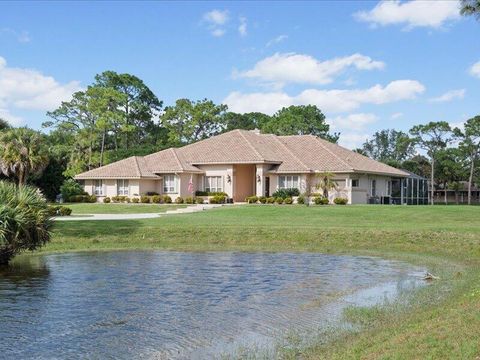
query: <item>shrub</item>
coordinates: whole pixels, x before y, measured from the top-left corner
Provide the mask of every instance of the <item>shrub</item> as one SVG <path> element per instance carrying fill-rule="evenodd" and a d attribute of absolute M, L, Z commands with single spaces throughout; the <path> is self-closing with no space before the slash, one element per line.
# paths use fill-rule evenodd
<path fill-rule="evenodd" d="M 291 197 L 287 197 L 284 201 L 284 203 L 289 205 L 293 204 L 293 199 Z"/>
<path fill-rule="evenodd" d="M 132 202 L 135 203 L 139 203 L 139 198 L 135 197 L 133 199 L 132 197 Z"/>
<path fill-rule="evenodd" d="M 195 197 L 194 199 L 195 203 L 199 204 L 203 204 L 204 202 L 204 198 L 200 197 Z"/>
<path fill-rule="evenodd" d="M 246 202 L 250 204 L 254 204 L 257 203 L 258 199 L 258 197 L 256 196 L 249 196 L 251 197 L 247 197 L 245 200 Z"/>
<path fill-rule="evenodd" d="M 221 204 L 225 203 L 226 197 L 223 195 L 215 195 L 209 199 L 210 204 Z"/>
<path fill-rule="evenodd" d="M 87 202 L 92 203 L 96 203 L 97 201 L 97 197 L 94 195 L 87 195 L 86 198 L 87 198 Z"/>
<path fill-rule="evenodd" d="M 160 195 L 156 192 L 152 192 L 154 191 L 150 192 L 146 192 L 146 194 L 144 195 L 149 196 L 153 196 Z"/>
<path fill-rule="evenodd" d="M 260 198 L 258 199 L 261 204 L 265 204 L 267 200 L 268 199 L 264 196 L 260 196 L 262 197 L 258 197 Z"/>
<path fill-rule="evenodd" d="M 164 203 L 169 204 L 173 203 L 172 202 L 172 200 L 170 196 L 166 195 L 163 197 L 163 199 Z"/>
<path fill-rule="evenodd" d="M 184 203 L 184 199 L 183 198 L 179 196 L 179 197 L 176 198 L 175 201 L 176 204 L 182 204 Z"/>
<path fill-rule="evenodd" d="M 295 188 L 291 188 L 287 189 L 280 189 L 271 195 L 276 198 L 280 197 L 284 199 L 288 197 L 290 197 L 299 196 L 300 194 L 299 189 Z"/>
<path fill-rule="evenodd" d="M 338 205 L 346 205 L 348 203 L 348 199 L 344 198 L 342 198 L 338 197 L 334 199 L 333 202 Z"/>
<path fill-rule="evenodd" d="M 326 198 L 322 196 L 315 196 L 313 200 L 315 204 L 320 205 L 327 205 L 329 204 L 329 200 Z"/>
<path fill-rule="evenodd" d="M 46 244 L 50 239 L 51 235 L 50 231 L 53 224 L 48 206 L 45 200 L 36 188 L 25 185 L 20 187 L 8 182 L 0 181 L 0 222 L 2 230 L 0 233 L 0 265 L 6 265 L 16 255 L 25 250 L 34 250 Z"/>
<path fill-rule="evenodd" d="M 194 204 L 195 202 L 195 198 L 191 197 L 186 197 L 185 199 L 185 203 L 188 204 Z"/>
<path fill-rule="evenodd" d="M 275 202 L 280 205 L 281 204 L 283 204 L 284 200 L 282 197 L 277 197 L 276 199 L 275 197 Z"/>
<path fill-rule="evenodd" d="M 59 215 L 62 216 L 70 216 L 72 212 L 72 209 L 64 206 L 60 206 L 60 208 L 58 212 Z"/>
<path fill-rule="evenodd" d="M 224 192 L 213 192 L 199 191 L 195 191 L 195 196 L 211 196 L 222 195 L 226 197 L 228 196 L 228 194 Z"/>
<path fill-rule="evenodd" d="M 130 203 L 131 201 L 132 200 L 128 197 L 125 197 L 125 201 L 126 203 Z"/>
<path fill-rule="evenodd" d="M 119 197 L 117 196 L 113 196 L 112 195 L 111 200 L 113 203 L 118 203 L 119 201 Z"/>
<path fill-rule="evenodd" d="M 143 196 L 141 196 L 140 199 L 141 203 L 150 203 L 150 197 L 145 195 Z"/>
<path fill-rule="evenodd" d="M 106 197 L 103 199 L 103 203 L 110 203 L 111 201 L 110 197 Z"/>
<path fill-rule="evenodd" d="M 197 190 L 196 192 L 195 190 L 195 196 L 208 196 L 208 193 L 205 191 L 201 191 Z"/>
<path fill-rule="evenodd" d="M 159 195 L 153 195 L 151 199 L 152 203 L 154 203 L 158 204 L 163 203 L 163 197 Z"/>
<path fill-rule="evenodd" d="M 60 190 L 63 200 L 67 202 L 72 202 L 71 198 L 78 195 L 87 195 L 84 190 L 82 186 L 76 181 L 73 179 L 68 179 L 63 182 L 63 183 L 60 188 Z M 76 201 L 79 202 L 81 201 Z"/>
<path fill-rule="evenodd" d="M 305 198 L 303 195 L 300 195 L 297 199 L 297 204 L 305 204 L 306 199 Z"/>
<path fill-rule="evenodd" d="M 275 202 L 275 198 L 273 197 L 268 197 L 267 199 L 267 203 L 270 204 L 274 204 Z"/>

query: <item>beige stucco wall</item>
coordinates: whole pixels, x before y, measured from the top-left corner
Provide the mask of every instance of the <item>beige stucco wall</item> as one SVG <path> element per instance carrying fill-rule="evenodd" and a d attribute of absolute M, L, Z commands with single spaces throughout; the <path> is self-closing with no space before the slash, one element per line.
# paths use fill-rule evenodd
<path fill-rule="evenodd" d="M 233 165 L 229 164 L 225 164 L 223 165 L 202 165 L 196 166 L 199 168 L 204 171 L 205 171 L 205 175 L 197 175 L 197 185 L 194 184 L 194 190 L 204 190 L 203 176 L 222 176 L 223 190 L 229 197 L 233 197 L 233 180 L 234 176 L 233 171 Z M 229 183 L 228 178 L 231 178 Z M 187 183 L 188 186 L 188 180 Z"/>

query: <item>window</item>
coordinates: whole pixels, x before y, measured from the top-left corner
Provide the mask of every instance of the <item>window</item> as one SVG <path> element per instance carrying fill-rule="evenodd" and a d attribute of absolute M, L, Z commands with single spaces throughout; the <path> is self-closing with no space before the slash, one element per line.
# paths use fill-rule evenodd
<path fill-rule="evenodd" d="M 95 180 L 94 183 L 94 194 L 99 196 L 103 195 L 103 185 L 102 180 Z"/>
<path fill-rule="evenodd" d="M 352 187 L 359 187 L 359 179 L 352 179 Z"/>
<path fill-rule="evenodd" d="M 117 181 L 117 195 L 129 195 L 129 180 L 120 179 L 118 180 Z"/>
<path fill-rule="evenodd" d="M 282 189 L 299 188 L 299 176 L 291 175 L 282 175 L 284 176 L 279 176 L 279 189 Z"/>
<path fill-rule="evenodd" d="M 163 192 L 166 193 L 175 193 L 176 191 L 176 176 L 174 175 L 164 175 L 163 178 Z"/>
<path fill-rule="evenodd" d="M 374 197 L 376 196 L 376 180 L 374 179 L 372 180 L 371 181 L 371 196 Z"/>
<path fill-rule="evenodd" d="M 207 192 L 222 192 L 223 190 L 223 184 L 222 177 L 220 176 L 206 176 L 205 179 L 205 184 L 204 184 L 206 193 Z"/>

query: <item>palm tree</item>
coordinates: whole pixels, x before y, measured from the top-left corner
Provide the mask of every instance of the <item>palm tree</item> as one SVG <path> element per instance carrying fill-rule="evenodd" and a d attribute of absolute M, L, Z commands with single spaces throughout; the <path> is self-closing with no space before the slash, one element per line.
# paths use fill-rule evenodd
<path fill-rule="evenodd" d="M 5 265 L 18 253 L 25 250 L 34 250 L 40 247 L 50 240 L 50 231 L 52 224 L 46 201 L 40 194 L 37 189 L 29 186 L 24 186 L 20 187 L 12 183 L 4 181 L 0 181 L 0 265 Z"/>
<path fill-rule="evenodd" d="M 461 0 L 460 7 L 460 11 L 461 15 L 467 16 L 474 15 L 479 21 L 480 19 L 480 0 Z"/>
<path fill-rule="evenodd" d="M 48 150 L 44 144 L 43 135 L 36 131 L 23 127 L 25 128 L 16 128 L 10 129 L 0 134 L 0 171 L 6 176 L 15 178 L 19 186 L 24 185 L 29 175 L 33 175 L 41 173 L 48 164 L 49 160 L 48 154 Z"/>
<path fill-rule="evenodd" d="M 322 173 L 317 175 L 318 183 L 317 181 L 316 188 L 321 190 L 323 191 L 323 195 L 327 200 L 329 196 L 329 191 L 338 189 L 337 188 L 337 184 L 333 179 L 334 175 L 333 173 L 325 172 L 327 173 Z"/>

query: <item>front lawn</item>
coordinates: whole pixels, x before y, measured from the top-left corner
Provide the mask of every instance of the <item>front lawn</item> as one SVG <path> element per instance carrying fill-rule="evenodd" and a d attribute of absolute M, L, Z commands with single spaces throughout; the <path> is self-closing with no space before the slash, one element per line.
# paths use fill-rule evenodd
<path fill-rule="evenodd" d="M 101 203 L 65 203 L 64 205 L 72 209 L 72 216 L 88 214 L 129 214 L 152 213 L 160 213 L 169 210 L 173 210 L 186 207 L 188 205 L 166 204 L 137 204 L 111 203 L 107 204 Z"/>
<path fill-rule="evenodd" d="M 224 207 L 192 214 L 167 216 L 155 219 L 116 221 L 85 221 L 56 223 L 53 240 L 41 252 L 89 250 L 144 249 L 268 251 L 312 251 L 326 253 L 359 254 L 404 260 L 425 266 L 440 279 L 418 292 L 408 308 L 400 306 L 382 307 L 371 309 L 359 308 L 349 309 L 345 316 L 362 326 L 358 332 L 338 332 L 332 340 L 325 343 L 322 338 L 306 347 L 288 347 L 282 350 L 285 358 L 348 359 L 476 359 L 480 353 L 480 207 L 453 206 L 332 206 L 245 205 Z"/>

